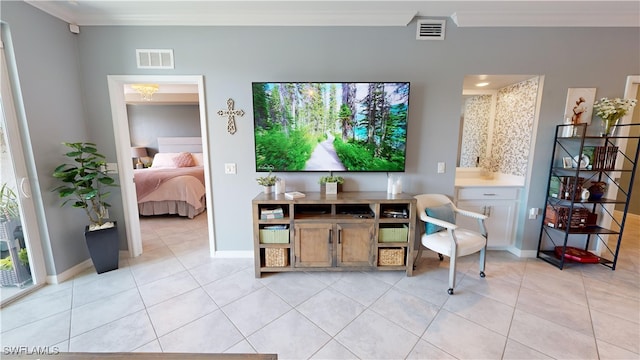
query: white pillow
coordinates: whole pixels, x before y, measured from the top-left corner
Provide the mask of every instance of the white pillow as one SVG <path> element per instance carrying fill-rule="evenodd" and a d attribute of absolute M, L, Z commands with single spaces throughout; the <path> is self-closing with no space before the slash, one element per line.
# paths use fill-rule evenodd
<path fill-rule="evenodd" d="M 176 167 L 174 163 L 173 158 L 180 154 L 178 153 L 156 153 L 153 160 L 151 168 L 174 168 Z"/>
<path fill-rule="evenodd" d="M 203 153 L 192 153 L 192 156 L 195 163 L 195 166 L 204 166 L 203 155 Z"/>

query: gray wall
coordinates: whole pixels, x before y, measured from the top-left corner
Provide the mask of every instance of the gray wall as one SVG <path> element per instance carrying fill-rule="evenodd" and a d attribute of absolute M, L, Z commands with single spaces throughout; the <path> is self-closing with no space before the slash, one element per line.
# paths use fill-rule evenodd
<path fill-rule="evenodd" d="M 197 137 L 201 136 L 199 105 L 127 105 L 127 114 L 129 122 L 129 127 L 132 146 L 142 146 L 147 147 L 148 156 L 153 157 L 158 151 L 157 137 L 164 137 L 180 136 Z"/>
<path fill-rule="evenodd" d="M 452 195 L 456 160 L 463 78 L 465 74 L 539 74 L 545 76 L 539 127 L 533 150 L 533 179 L 527 191 L 528 199 L 519 217 L 517 246 L 525 250 L 536 249 L 541 219 L 525 220 L 526 207 L 542 207 L 555 125 L 562 123 L 568 87 L 597 87 L 597 96 L 622 97 L 627 75 L 640 73 L 640 34 L 636 28 L 458 28 L 448 20 L 445 41 L 415 41 L 415 22 L 406 27 L 98 27 L 83 27 L 76 37 L 80 64 L 74 77 L 80 75 L 83 93 L 91 95 L 83 99 L 89 135 L 97 141 L 111 159 L 116 158 L 106 75 L 152 74 L 204 74 L 213 188 L 215 234 L 218 250 L 252 250 L 250 200 L 261 190 L 255 181 L 253 141 L 251 81 L 411 81 L 407 166 L 402 189 L 409 193 L 440 192 Z M 21 14 L 11 13 L 7 18 L 10 23 L 29 23 L 19 27 L 21 47 L 16 56 L 40 50 L 37 45 L 48 41 L 47 48 L 53 47 L 51 38 L 72 36 L 62 23 L 44 27 L 39 22 L 44 15 L 21 4 Z M 172 48 L 177 63 L 175 70 L 140 70 L 135 68 L 135 48 Z M 345 190 L 386 190 L 386 174 L 346 174 Z M 234 98 L 236 109 L 243 109 L 247 115 L 236 118 L 238 131 L 234 136 L 226 133 L 226 120 L 216 115 L 217 110 L 225 108 L 227 98 Z M 318 174 L 288 174 L 282 174 L 289 190 L 316 191 Z M 43 192 L 50 180 L 48 171 L 59 159 L 52 155 L 40 160 L 47 169 L 41 175 Z M 56 143 L 70 136 L 60 132 L 42 144 L 34 141 L 34 146 L 50 152 Z M 67 97 L 78 95 L 58 91 L 49 100 L 82 108 Z M 47 123 L 44 109 L 39 119 L 29 119 L 32 133 Z M 23 90 L 38 92 L 39 78 L 30 77 Z M 224 175 L 223 163 L 237 163 L 238 175 Z M 114 201 L 112 215 L 122 221 L 121 201 Z M 45 200 L 48 217 L 57 210 L 57 203 Z M 78 119 L 59 116 L 56 121 L 73 126 Z M 436 163 L 446 161 L 447 173 L 436 174 Z M 75 265 L 76 257 L 64 261 L 58 271 Z M 39 107 L 41 98 L 31 94 L 31 103 L 24 106 Z M 73 210 L 65 210 L 63 216 L 72 216 Z"/>
<path fill-rule="evenodd" d="M 83 234 L 87 222 L 82 211 L 70 208 L 61 209 L 58 196 L 50 190 L 58 186 L 51 175 L 56 166 L 67 161 L 63 155 L 67 151 L 61 142 L 66 141 L 71 142 L 87 140 L 95 140 L 102 148 L 106 142 L 100 136 L 92 137 L 87 133 L 87 118 L 84 111 L 83 102 L 84 93 L 80 79 L 77 38 L 67 30 L 69 25 L 22 2 L 10 2 L 2 1 L 0 11 L 2 21 L 9 25 L 11 39 L 7 39 L 7 34 L 3 25 L 3 40 L 11 49 L 16 61 L 15 69 L 19 78 L 19 90 L 17 100 L 22 99 L 22 104 L 17 104 L 16 108 L 25 139 L 25 145 L 31 143 L 33 162 L 30 166 L 30 177 L 36 208 L 43 222 L 40 230 L 48 275 L 57 274 L 87 259 L 88 255 Z"/>

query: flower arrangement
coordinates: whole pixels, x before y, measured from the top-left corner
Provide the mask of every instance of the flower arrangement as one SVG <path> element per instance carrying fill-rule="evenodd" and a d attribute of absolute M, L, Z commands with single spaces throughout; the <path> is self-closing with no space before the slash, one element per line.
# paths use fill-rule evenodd
<path fill-rule="evenodd" d="M 619 119 L 626 115 L 636 104 L 636 99 L 626 99 L 616 98 L 614 99 L 602 98 L 594 103 L 594 110 L 596 115 L 602 119 L 614 122 Z"/>

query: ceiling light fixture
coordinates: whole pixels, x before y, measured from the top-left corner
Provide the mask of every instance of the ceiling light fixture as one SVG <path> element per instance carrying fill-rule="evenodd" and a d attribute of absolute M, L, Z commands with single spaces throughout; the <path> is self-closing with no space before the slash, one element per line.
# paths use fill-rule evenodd
<path fill-rule="evenodd" d="M 155 94 L 159 89 L 159 85 L 157 84 L 133 84 L 132 83 L 131 88 L 140 94 L 143 100 L 147 101 L 151 101 L 152 99 L 153 94 Z"/>
<path fill-rule="evenodd" d="M 479 87 L 484 87 L 489 85 L 491 83 L 487 82 L 479 82 L 481 83 L 477 83 L 476 86 Z"/>

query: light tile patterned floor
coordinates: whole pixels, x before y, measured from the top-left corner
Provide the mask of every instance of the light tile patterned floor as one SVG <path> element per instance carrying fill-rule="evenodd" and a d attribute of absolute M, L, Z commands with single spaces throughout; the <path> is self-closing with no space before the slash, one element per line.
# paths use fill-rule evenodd
<path fill-rule="evenodd" d="M 489 252 L 487 264 L 487 277 L 482 279 L 477 276 L 476 255 L 460 261 L 459 283 L 453 296 L 446 294 L 448 261 L 439 262 L 433 253 L 426 251 L 414 277 L 406 277 L 403 272 L 299 273 L 280 273 L 254 279 L 252 259 L 213 259 L 208 256 L 205 215 L 194 219 L 154 218 L 142 222 L 145 255 L 134 259 L 123 259 L 119 270 L 97 276 L 92 269 L 63 284 L 48 286 L 1 310 L 1 346 L 56 346 L 60 351 L 133 352 L 277 353 L 280 359 L 549 359 L 640 359 L 640 225 L 637 218 L 628 221 L 617 271 L 598 265 L 574 265 L 561 271 L 537 259 L 520 259 L 506 252 Z M 196 227 L 186 232 L 183 224 L 187 221 Z"/>

